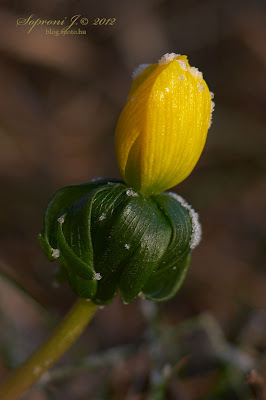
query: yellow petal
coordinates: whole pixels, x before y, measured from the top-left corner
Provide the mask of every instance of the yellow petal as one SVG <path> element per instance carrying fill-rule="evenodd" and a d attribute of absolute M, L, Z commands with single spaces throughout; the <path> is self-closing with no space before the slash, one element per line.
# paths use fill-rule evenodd
<path fill-rule="evenodd" d="M 116 129 L 115 142 L 117 159 L 121 174 L 128 185 L 141 192 L 149 194 L 168 189 L 184 180 L 191 172 L 195 166 L 204 148 L 211 115 L 211 95 L 202 75 L 196 68 L 190 67 L 185 56 L 176 55 L 172 53 L 164 55 L 158 64 L 147 65 L 135 78 L 131 86 L 128 101 L 121 113 Z"/>

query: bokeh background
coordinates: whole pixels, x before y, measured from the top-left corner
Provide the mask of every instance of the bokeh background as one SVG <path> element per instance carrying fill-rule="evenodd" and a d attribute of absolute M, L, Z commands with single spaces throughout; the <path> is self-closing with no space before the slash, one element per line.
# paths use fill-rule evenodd
<path fill-rule="evenodd" d="M 1 0 L 0 5 L 0 230 L 0 376 L 4 378 L 10 369 L 22 362 L 46 337 L 76 298 L 67 286 L 56 287 L 54 280 L 56 265 L 46 260 L 36 238 L 41 229 L 44 210 L 52 194 L 63 186 L 85 182 L 95 177 L 120 177 L 115 160 L 113 140 L 116 122 L 126 99 L 133 69 L 142 63 L 156 62 L 166 52 L 187 54 L 191 65 L 199 67 L 215 97 L 216 109 L 204 152 L 196 168 L 188 179 L 175 188 L 199 212 L 203 228 L 203 242 L 194 252 L 190 271 L 183 287 L 175 298 L 156 309 L 138 300 L 127 306 L 123 305 L 119 297 L 109 306 L 99 312 L 90 327 L 57 365 L 55 370 L 45 376 L 23 399 L 28 400 L 64 399 L 69 400 L 96 399 L 132 400 L 153 399 L 199 400 L 220 399 L 266 399 L 263 387 L 266 365 L 263 355 L 266 343 L 265 282 L 265 224 L 266 42 L 266 1 L 176 0 L 96 1 L 47 0 L 43 2 Z M 89 20 L 85 35 L 54 36 L 45 33 L 45 27 L 35 27 L 29 35 L 27 26 L 16 26 L 18 18 L 31 16 L 44 19 L 61 19 L 79 14 Z M 98 18 L 117 18 L 114 26 L 92 26 L 91 21 Z M 63 367 L 76 365 L 87 354 L 85 368 L 67 373 Z"/>

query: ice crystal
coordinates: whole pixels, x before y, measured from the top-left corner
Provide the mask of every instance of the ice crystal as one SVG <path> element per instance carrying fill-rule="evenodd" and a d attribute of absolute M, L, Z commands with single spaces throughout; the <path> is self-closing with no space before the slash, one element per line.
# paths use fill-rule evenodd
<path fill-rule="evenodd" d="M 201 239 L 202 233 L 201 225 L 199 221 L 199 218 L 198 213 L 196 213 L 192 207 L 180 196 L 173 192 L 169 192 L 169 194 L 179 202 L 184 208 L 188 210 L 191 219 L 192 225 L 192 233 L 189 244 L 190 248 L 193 249 L 198 245 Z"/>
<path fill-rule="evenodd" d="M 167 64 L 174 60 L 176 57 L 180 56 L 180 54 L 172 53 L 166 53 L 164 56 L 163 55 L 159 61 L 159 65 L 162 65 Z"/>
<path fill-rule="evenodd" d="M 140 64 L 134 71 L 132 74 L 132 79 L 134 79 L 138 76 L 150 65 L 152 64 Z"/>

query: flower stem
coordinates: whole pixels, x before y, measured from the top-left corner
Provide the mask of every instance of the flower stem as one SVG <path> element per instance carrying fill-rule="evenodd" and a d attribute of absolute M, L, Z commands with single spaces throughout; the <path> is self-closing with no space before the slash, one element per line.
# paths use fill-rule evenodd
<path fill-rule="evenodd" d="M 0 400 L 13 400 L 17 399 L 40 378 L 43 373 L 51 367 L 82 333 L 88 323 L 92 318 L 97 309 L 97 306 L 91 302 L 84 299 L 78 299 L 69 312 L 55 331 L 30 357 L 26 362 L 14 371 L 0 387 Z"/>

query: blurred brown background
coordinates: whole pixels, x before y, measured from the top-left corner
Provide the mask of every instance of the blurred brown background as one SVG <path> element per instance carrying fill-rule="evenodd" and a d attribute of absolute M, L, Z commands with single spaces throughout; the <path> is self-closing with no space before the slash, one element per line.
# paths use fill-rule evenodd
<path fill-rule="evenodd" d="M 40 343 L 73 302 L 75 297 L 67 286 L 58 288 L 53 284 L 56 265 L 46 261 L 36 237 L 42 226 L 42 217 L 48 200 L 56 190 L 63 186 L 85 182 L 95 177 L 119 177 L 114 154 L 113 137 L 117 119 L 126 99 L 133 69 L 142 63 L 156 62 L 164 53 L 174 52 L 188 55 L 190 65 L 199 67 L 215 97 L 216 109 L 204 152 L 193 174 L 175 189 L 199 212 L 203 228 L 203 241 L 194 253 L 190 272 L 180 293 L 172 300 L 160 306 L 159 329 L 167 329 L 204 313 L 214 320 L 227 342 L 248 359 L 247 368 L 240 363 L 230 375 L 230 383 L 238 370 L 238 380 L 218 396 L 220 382 L 227 382 L 216 365 L 206 366 L 206 354 L 196 356 L 199 362 L 193 371 L 172 378 L 162 398 L 186 400 L 207 399 L 261 399 L 251 383 L 250 390 L 245 381 L 245 373 L 253 366 L 261 378 L 266 373 L 264 360 L 266 316 L 265 311 L 265 213 L 266 51 L 266 1 L 243 1 L 194 0 L 180 2 L 175 0 L 93 1 L 48 0 L 44 2 L 0 0 L 0 166 L 1 193 L 0 262 L 0 336 L 1 344 L 0 373 L 3 378 L 9 368 L 19 364 Z M 143 345 L 136 355 L 117 362 L 115 366 L 100 368 L 100 372 L 82 372 L 56 384 L 43 383 L 24 397 L 28 399 L 146 399 L 152 368 L 148 349 Z M 69 353 L 61 361 L 60 365 L 72 365 L 85 354 L 107 351 L 110 347 L 141 342 L 148 324 L 137 300 L 127 307 L 117 300 L 98 314 L 93 324 Z M 31 16 L 44 19 L 61 19 L 79 14 L 89 19 L 85 35 L 54 36 L 45 33 L 46 27 L 36 27 L 28 34 L 29 26 L 16 26 L 18 18 Z M 92 26 L 94 18 L 117 18 L 114 26 Z M 193 355 L 198 348 L 202 348 L 202 335 L 195 336 L 194 347 L 188 343 L 186 354 Z M 173 343 L 178 347 L 179 340 Z"/>

